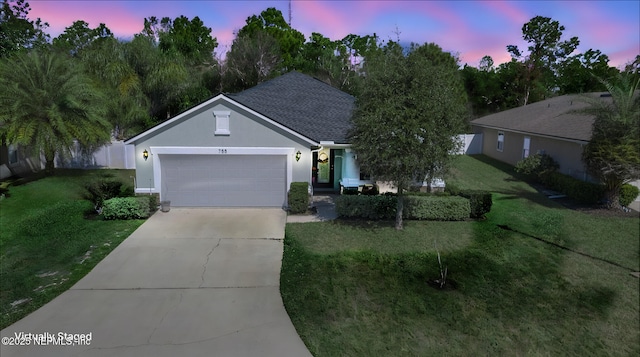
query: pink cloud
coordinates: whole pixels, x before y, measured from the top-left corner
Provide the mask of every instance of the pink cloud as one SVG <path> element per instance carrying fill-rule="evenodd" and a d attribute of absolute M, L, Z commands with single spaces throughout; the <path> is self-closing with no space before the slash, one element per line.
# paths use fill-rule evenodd
<path fill-rule="evenodd" d="M 97 1 L 93 2 L 59 1 L 52 2 L 44 1 L 39 1 L 30 3 L 32 10 L 29 14 L 30 18 L 40 18 L 50 24 L 48 31 L 52 37 L 56 37 L 77 20 L 82 20 L 88 23 L 91 28 L 98 27 L 100 23 L 104 23 L 113 32 L 116 37 L 129 37 L 141 31 L 143 26 L 143 17 L 138 17 L 132 14 L 125 8 L 121 2 L 105 2 Z"/>
<path fill-rule="evenodd" d="M 494 12 L 503 16 L 503 17 L 514 25 L 521 26 L 530 20 L 531 16 L 517 7 L 512 5 L 514 4 L 510 2 L 504 1 L 483 0 L 483 1 L 478 2 L 483 6 L 489 9 L 489 12 Z"/>

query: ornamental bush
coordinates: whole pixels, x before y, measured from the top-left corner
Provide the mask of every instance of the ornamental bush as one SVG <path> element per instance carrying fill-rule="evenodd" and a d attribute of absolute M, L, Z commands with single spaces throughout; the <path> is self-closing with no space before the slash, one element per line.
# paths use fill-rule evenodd
<path fill-rule="evenodd" d="M 292 182 L 289 189 L 288 197 L 289 209 L 290 213 L 296 214 L 305 213 L 309 206 L 309 199 L 308 182 Z"/>
<path fill-rule="evenodd" d="M 149 204 L 149 197 L 139 196 L 137 197 L 130 197 L 114 198 L 104 201 L 103 205 L 102 214 L 105 220 L 116 220 L 139 219 L 146 218 L 150 215 Z"/>
<path fill-rule="evenodd" d="M 624 184 L 621 188 L 619 201 L 620 203 L 623 207 L 628 207 L 638 196 L 640 191 L 637 187 L 630 184 Z"/>
<path fill-rule="evenodd" d="M 404 204 L 403 215 L 405 219 L 422 220 L 464 220 L 470 216 L 470 209 L 469 200 L 462 197 L 452 196 L 436 196 L 432 195 L 426 196 L 411 195 L 404 197 Z M 397 196 L 393 195 L 368 196 L 364 195 L 357 196 L 343 195 L 336 199 L 336 212 L 339 216 L 349 218 L 359 218 L 371 220 L 387 220 L 394 219 L 396 213 L 397 203 Z"/>
<path fill-rule="evenodd" d="M 559 165 L 549 154 L 538 154 L 531 155 L 523 159 L 516 163 L 515 170 L 516 172 L 535 177 L 538 181 L 542 182 L 549 175 L 557 171 Z"/>
<path fill-rule="evenodd" d="M 468 199 L 470 204 L 470 211 L 471 209 L 470 218 L 481 218 L 485 217 L 486 213 L 490 212 L 492 205 L 492 196 L 491 192 L 479 190 L 463 190 L 458 193 L 459 197 L 460 196 Z"/>

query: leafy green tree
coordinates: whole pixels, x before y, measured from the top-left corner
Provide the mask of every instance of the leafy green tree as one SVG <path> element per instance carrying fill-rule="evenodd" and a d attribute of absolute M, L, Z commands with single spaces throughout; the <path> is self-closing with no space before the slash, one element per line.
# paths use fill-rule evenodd
<path fill-rule="evenodd" d="M 55 156 L 67 154 L 75 139 L 84 147 L 103 144 L 110 139 L 110 126 L 104 117 L 105 113 L 101 93 L 87 76 L 65 56 L 48 51 L 42 50 L 13 56 L 0 66 L 0 106 L 0 134 L 9 142 L 30 147 L 45 157 L 45 168 L 49 173 L 53 170 Z"/>
<path fill-rule="evenodd" d="M 403 193 L 412 183 L 426 181 L 444 172 L 451 158 L 450 154 L 459 144 L 454 136 L 464 131 L 468 115 L 466 107 L 466 93 L 458 69 L 458 60 L 434 44 L 412 45 L 407 54 L 398 43 L 390 41 L 386 46 L 367 57 L 365 63 L 366 75 L 363 80 L 361 91 L 357 98 L 351 139 L 362 169 L 377 180 L 391 182 L 398 188 L 398 204 L 396 216 L 396 229 L 403 229 Z"/>
<path fill-rule="evenodd" d="M 605 91 L 606 87 L 601 82 L 598 78 L 609 80 L 614 79 L 618 73 L 617 68 L 608 66 L 609 58 L 598 50 L 590 49 L 584 53 L 569 57 L 559 66 L 558 75 L 558 85 L 560 94 L 568 94 Z"/>
<path fill-rule="evenodd" d="M 502 90 L 499 79 L 499 74 L 494 67 L 493 60 L 490 56 L 484 56 L 478 68 L 465 65 L 461 71 L 467 93 L 474 117 L 477 117 L 500 111 L 503 105 Z"/>
<path fill-rule="evenodd" d="M 259 16 L 253 15 L 246 20 L 246 25 L 239 30 L 237 36 L 240 37 L 249 36 L 253 38 L 257 32 L 265 32 L 275 39 L 278 47 L 278 51 L 282 58 L 281 72 L 287 72 L 295 68 L 296 61 L 302 49 L 305 39 L 304 35 L 300 32 L 292 28 L 285 20 L 281 12 L 275 8 L 269 8 L 261 12 Z"/>
<path fill-rule="evenodd" d="M 526 55 L 515 45 L 508 45 L 507 49 L 514 59 L 522 59 L 526 71 L 520 73 L 520 81 L 525 84 L 524 91 L 521 95 L 523 99 L 523 105 L 544 99 L 547 94 L 553 91 L 556 86 L 555 77 L 559 64 L 567 58 L 579 45 L 579 40 L 576 36 L 561 42 L 561 38 L 565 27 L 548 17 L 536 16 L 522 26 L 523 39 L 529 43 L 528 50 L 530 54 Z"/>
<path fill-rule="evenodd" d="M 620 209 L 619 197 L 622 185 L 633 180 L 640 179 L 640 97 L 637 92 L 640 80 L 628 75 L 619 75 L 616 82 L 601 80 L 611 95 L 611 101 L 602 100 L 602 98 L 584 97 L 584 101 L 591 105 L 582 112 L 594 115 L 595 119 L 593 125 L 592 136 L 583 153 L 583 158 L 588 170 L 604 184 L 608 208 Z"/>
<path fill-rule="evenodd" d="M 67 27 L 64 32 L 57 37 L 53 39 L 53 46 L 58 50 L 77 56 L 79 52 L 91 45 L 96 41 L 107 38 L 114 38 L 113 34 L 109 28 L 104 23 L 100 23 L 98 27 L 91 29 L 88 23 L 82 20 L 78 20 L 73 23 L 72 26 Z"/>
<path fill-rule="evenodd" d="M 28 19 L 28 14 L 31 9 L 28 3 L 23 0 L 18 0 L 11 3 L 7 0 L 3 0 L 0 9 L 0 58 L 4 58 L 9 56 L 14 53 L 27 49 L 39 47 L 47 44 L 50 36 L 43 31 L 50 25 L 39 18 L 35 20 Z"/>
<path fill-rule="evenodd" d="M 176 53 L 168 53 L 161 51 L 152 38 L 141 35 L 136 35 L 133 40 L 126 45 L 126 55 L 127 61 L 140 79 L 143 91 L 150 103 L 149 115 L 157 121 L 163 121 L 170 117 L 171 113 L 179 110 L 177 102 L 183 92 L 192 85 L 187 64 L 183 56 Z"/>
<path fill-rule="evenodd" d="M 222 87 L 224 91 L 231 92 L 238 92 L 252 87 L 264 81 L 280 74 L 280 70 L 282 65 L 282 59 L 276 39 L 269 34 L 261 31 L 251 34 L 239 35 L 235 38 L 230 51 L 227 54 L 222 75 Z"/>
<path fill-rule="evenodd" d="M 142 33 L 156 40 L 161 50 L 165 52 L 175 52 L 180 54 L 189 62 L 193 64 L 198 64 L 211 65 L 215 63 L 214 52 L 218 45 L 216 38 L 211 35 L 211 28 L 206 27 L 200 18 L 196 16 L 191 20 L 184 16 L 180 16 L 172 20 L 166 16 L 160 20 L 155 17 L 144 18 L 144 28 Z"/>
<path fill-rule="evenodd" d="M 114 136 L 120 140 L 142 130 L 151 124 L 150 115 L 150 106 L 149 101 L 143 90 L 142 79 L 127 60 L 127 44 L 112 37 L 109 37 L 88 47 L 79 58 L 86 72 L 100 84 L 100 88 L 105 94 L 106 116 L 112 125 Z"/>

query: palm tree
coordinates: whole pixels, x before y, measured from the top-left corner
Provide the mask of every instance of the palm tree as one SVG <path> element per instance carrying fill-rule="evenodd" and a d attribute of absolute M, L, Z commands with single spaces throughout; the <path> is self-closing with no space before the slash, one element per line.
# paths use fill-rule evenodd
<path fill-rule="evenodd" d="M 104 118 L 104 107 L 101 93 L 84 74 L 79 66 L 75 66 L 70 58 L 45 50 L 38 50 L 18 55 L 10 58 L 0 65 L 0 131 L 5 141 L 30 147 L 45 157 L 45 168 L 50 174 L 54 167 L 55 154 L 62 155 L 68 153 L 75 140 L 85 147 L 99 145 L 108 141 L 110 136 L 110 125 Z"/>
<path fill-rule="evenodd" d="M 612 209 L 620 209 L 619 197 L 622 185 L 633 180 L 640 178 L 640 97 L 636 92 L 640 84 L 640 79 L 629 74 L 621 74 L 615 83 L 600 79 L 611 95 L 612 101 L 605 101 L 600 98 L 587 97 L 583 98 L 590 106 L 581 111 L 595 116 L 591 139 L 583 153 L 583 158 L 588 170 L 598 178 L 605 187 L 605 197 L 607 201 L 607 206 Z"/>

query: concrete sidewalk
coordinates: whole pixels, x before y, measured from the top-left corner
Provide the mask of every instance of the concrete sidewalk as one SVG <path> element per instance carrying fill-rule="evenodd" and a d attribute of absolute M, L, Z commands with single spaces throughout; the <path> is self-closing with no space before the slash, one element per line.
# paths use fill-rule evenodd
<path fill-rule="evenodd" d="M 1 357 L 16 356 L 306 356 L 312 356 L 296 332 L 284 308 L 279 290 L 279 280 L 286 213 L 279 209 L 173 209 L 167 213 L 156 213 L 72 288 L 30 315 L 1 331 L 3 342 L 19 333 L 47 333 L 57 337 L 60 333 L 91 334 L 90 345 L 63 346 L 55 345 L 32 346 L 1 346 Z"/>

